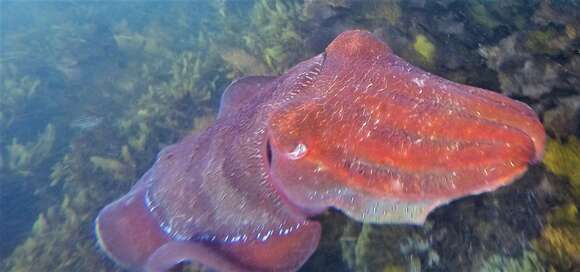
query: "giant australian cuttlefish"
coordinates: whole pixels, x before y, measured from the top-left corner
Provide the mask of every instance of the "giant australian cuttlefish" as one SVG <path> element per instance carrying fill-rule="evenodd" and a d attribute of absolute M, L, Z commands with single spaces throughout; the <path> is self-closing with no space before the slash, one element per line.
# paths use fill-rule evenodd
<path fill-rule="evenodd" d="M 341 34 L 326 48 L 325 52 L 298 64 L 280 76 L 250 76 L 235 81 L 225 90 L 217 119 L 207 130 L 184 138 L 181 142 L 164 148 L 153 165 L 127 194 L 104 208 L 96 219 L 96 230 L 101 248 L 118 264 L 132 270 L 145 271 L 165 271 L 183 262 L 193 262 L 221 271 L 294 271 L 301 267 L 317 247 L 321 230 L 321 225 L 310 217 L 333 207 L 361 222 L 422 224 L 432 209 L 461 197 L 490 191 L 510 183 L 525 172 L 528 165 L 541 159 L 545 141 L 544 130 L 536 115 L 527 105 L 491 91 L 452 82 L 419 69 L 395 55 L 387 45 L 366 31 L 348 31 Z"/>

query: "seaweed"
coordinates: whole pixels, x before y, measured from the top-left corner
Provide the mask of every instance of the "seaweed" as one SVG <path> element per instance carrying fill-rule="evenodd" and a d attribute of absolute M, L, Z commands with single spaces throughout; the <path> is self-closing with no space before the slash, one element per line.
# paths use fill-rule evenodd
<path fill-rule="evenodd" d="M 400 1 L 362 1 L 358 2 L 355 2 L 353 16 L 358 17 L 355 19 L 364 21 L 369 24 L 378 25 L 386 23 L 389 25 L 394 25 L 398 23 L 402 15 L 402 10 L 400 5 Z"/>
<path fill-rule="evenodd" d="M 18 140 L 14 138 L 12 139 L 12 143 L 6 147 L 7 151 L 7 166 L 10 171 L 26 176 L 31 175 L 33 172 L 38 171 L 38 166 L 48 157 L 52 155 L 51 153 L 56 137 L 56 133 L 54 125 L 48 124 L 43 132 L 38 136 L 36 140 L 21 145 Z"/>
<path fill-rule="evenodd" d="M 566 202 L 552 210 L 546 219 L 547 223 L 538 239 L 533 243 L 534 247 L 542 258 L 550 263 L 550 267 L 557 270 L 569 270 L 580 265 L 580 216 L 578 212 L 578 207 L 580 203 L 580 142 L 575 136 L 571 136 L 565 141 L 553 139 L 549 139 L 547 145 L 544 162 L 548 170 L 560 176 L 567 178 L 567 184 L 563 185 L 568 188 L 569 196 Z"/>
<path fill-rule="evenodd" d="M 302 55 L 304 35 L 300 30 L 306 27 L 304 25 L 306 19 L 302 11 L 302 3 L 299 1 L 274 1 L 262 0 L 257 2 L 250 8 L 251 19 L 248 24 L 242 24 L 246 27 L 240 30 L 240 32 L 229 36 L 230 38 L 238 35 L 242 37 L 239 43 L 245 47 L 251 55 L 256 56 L 267 66 L 268 70 L 276 73 L 280 73 L 288 69 Z M 226 25 L 234 24 L 245 20 L 242 18 L 233 18 L 225 22 Z M 234 27 L 225 27 L 229 29 Z"/>
<path fill-rule="evenodd" d="M 25 103 L 37 94 L 40 83 L 40 79 L 25 74 L 19 70 L 17 66 L 11 63 L 6 63 L 2 62 L 0 65 L 3 75 L 1 80 L 0 91 L 0 128 L 4 131 L 14 123 L 19 116 L 25 113 Z"/>
<path fill-rule="evenodd" d="M 531 251 L 526 251 L 519 257 L 513 257 L 505 256 L 497 254 L 491 256 L 484 261 L 479 268 L 478 271 L 493 272 L 511 272 L 532 271 L 539 272 L 546 271 L 540 259 L 535 252 Z"/>
<path fill-rule="evenodd" d="M 575 32 L 573 28 L 565 27 L 562 30 L 555 27 L 543 27 L 543 28 L 526 33 L 525 38 L 524 46 L 527 51 L 533 54 L 537 54 L 555 56 L 561 54 L 570 46 L 571 40 L 575 38 Z"/>
<path fill-rule="evenodd" d="M 420 34 L 416 36 L 415 37 L 415 43 L 414 41 L 413 47 L 417 54 L 421 56 L 423 60 L 427 63 L 433 63 L 436 49 L 432 42 L 424 35 Z"/>
<path fill-rule="evenodd" d="M 569 181 L 574 197 L 580 200 L 580 140 L 574 136 L 570 136 L 565 143 L 561 140 L 551 139 L 548 140 L 544 159 L 544 163 L 548 170 L 558 175 L 567 177 Z"/>
<path fill-rule="evenodd" d="M 422 263 L 423 258 L 428 263 L 427 266 L 435 266 L 438 259 L 437 253 L 432 250 L 428 241 L 424 238 L 422 230 L 415 228 L 403 226 L 384 226 L 368 224 L 363 224 L 362 228 L 358 231 L 358 227 L 354 229 L 349 229 L 357 225 L 347 224 L 341 240 L 342 244 L 343 259 L 353 271 L 421 271 Z"/>
<path fill-rule="evenodd" d="M 129 179 L 135 177 L 135 163 L 130 154 L 129 153 L 129 149 L 127 145 L 123 145 L 120 156 L 120 160 L 112 158 L 99 156 L 91 156 L 89 159 L 93 165 L 95 169 L 102 171 L 108 175 L 113 177 L 113 179 L 121 181 Z"/>
<path fill-rule="evenodd" d="M 578 223 L 578 214 L 577 205 L 569 203 L 555 209 L 547 218 L 547 224 L 543 230 L 540 237 L 533 242 L 533 246 L 543 260 L 550 264 L 550 268 L 560 271 L 565 270 L 569 270 L 580 265 L 580 226 Z"/>
<path fill-rule="evenodd" d="M 493 16 L 488 10 L 488 9 L 484 4 L 474 1 L 473 5 L 469 9 L 469 14 L 473 19 L 473 21 L 487 30 L 492 30 L 500 25 L 500 24 Z"/>
<path fill-rule="evenodd" d="M 2 175 L 34 175 L 37 188 L 48 187 L 49 194 L 42 193 L 42 207 L 33 224 L 21 229 L 29 235 L 0 265 L 1 271 L 80 271 L 90 268 L 95 271 L 118 271 L 96 247 L 92 230 L 94 217 L 101 207 L 127 190 L 140 174 L 144 172 L 161 147 L 177 140 L 193 128 L 206 126 L 220 92 L 226 81 L 220 56 L 214 51 L 209 55 L 202 54 L 211 45 L 203 44 L 177 48 L 183 40 L 192 41 L 199 39 L 199 21 L 190 24 L 189 17 L 183 17 L 171 26 L 160 25 L 160 17 L 140 26 L 129 15 L 126 20 L 119 20 L 117 25 L 102 28 L 102 32 L 84 31 L 95 27 L 90 21 L 80 20 L 76 27 L 64 17 L 64 22 L 56 24 L 51 34 L 64 37 L 65 42 L 72 37 L 93 41 L 98 38 L 114 41 L 109 51 L 114 55 L 98 54 L 102 60 L 92 59 L 93 53 L 85 52 L 66 60 L 66 65 L 58 61 L 44 63 L 49 71 L 57 71 L 70 80 L 70 85 L 57 82 L 62 93 L 54 93 L 55 99 L 46 101 L 45 92 L 51 91 L 52 83 L 36 80 L 21 69 L 30 63 L 19 62 L 19 58 L 31 55 L 14 53 L 10 61 L 1 63 L 13 71 L 1 81 L 8 91 L 0 93 L 8 98 L 1 100 L 0 140 L 2 163 Z M 48 101 L 56 108 L 66 109 L 68 115 L 58 115 L 51 111 L 40 113 L 55 122 L 41 129 L 37 136 L 22 138 L 12 133 L 16 119 L 20 124 L 27 120 L 18 120 L 22 112 L 29 112 L 31 105 Z M 102 113 L 103 124 L 88 130 L 71 131 L 70 122 L 79 117 L 74 115 L 87 109 L 95 109 Z M 73 39 L 73 43 L 48 43 L 42 47 L 47 56 L 57 56 L 79 43 Z M 109 66 L 92 74 L 90 81 L 85 73 L 102 61 L 107 62 L 112 59 L 123 64 Z M 107 8 L 80 5 L 80 15 L 91 10 L 98 14 Z M 34 51 L 34 45 L 29 44 L 23 50 Z M 49 8 L 44 16 L 55 16 Z M 184 9 L 177 5 L 167 8 Z M 77 69 L 81 74 L 78 79 L 75 74 Z M 7 143 L 1 141 L 7 138 L 13 140 Z M 0 184 L 10 180 L 2 178 Z M 182 33 L 192 33 L 185 38 Z"/>

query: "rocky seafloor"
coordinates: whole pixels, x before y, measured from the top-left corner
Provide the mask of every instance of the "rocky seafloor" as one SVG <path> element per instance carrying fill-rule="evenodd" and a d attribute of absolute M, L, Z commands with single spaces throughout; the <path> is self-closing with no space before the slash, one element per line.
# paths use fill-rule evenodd
<path fill-rule="evenodd" d="M 580 45 L 580 3 L 576 1 L 463 1 L 455 0 L 365 1 L 343 0 L 311 1 L 219 1 L 205 2 L 35 2 L 4 2 L 1 9 L 0 160 L 0 271 L 113 271 L 118 270 L 97 248 L 93 232 L 93 219 L 100 208 L 125 192 L 151 164 L 160 148 L 212 123 L 223 88 L 236 77 L 253 74 L 279 74 L 300 61 L 322 51 L 338 33 L 352 28 L 367 29 L 387 42 L 399 56 L 428 71 L 454 81 L 494 90 L 529 104 L 539 115 L 549 135 L 544 162 L 533 167 L 513 184 L 495 192 L 461 199 L 434 211 L 423 226 L 360 224 L 333 210 L 318 217 L 325 229 L 319 248 L 300 271 L 575 271 L 580 267 Z"/>

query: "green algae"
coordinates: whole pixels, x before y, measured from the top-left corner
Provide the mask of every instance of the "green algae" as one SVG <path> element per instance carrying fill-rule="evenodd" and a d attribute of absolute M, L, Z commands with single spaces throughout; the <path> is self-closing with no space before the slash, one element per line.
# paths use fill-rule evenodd
<path fill-rule="evenodd" d="M 476 271 L 489 272 L 539 272 L 546 271 L 540 259 L 535 252 L 531 251 L 526 251 L 519 257 L 510 257 L 496 254 L 491 256 L 483 262 L 483 264 Z"/>
<path fill-rule="evenodd" d="M 43 233 L 48 229 L 48 225 L 46 219 L 44 215 L 44 213 L 41 213 L 36 220 L 33 225 L 32 230 L 33 233 Z"/>
<path fill-rule="evenodd" d="M 469 11 L 469 15 L 473 18 L 474 22 L 475 22 L 483 27 L 488 30 L 491 30 L 496 27 L 500 25 L 500 23 L 492 16 L 488 10 L 488 9 L 484 4 L 476 2 L 475 2 L 470 6 Z"/>
<path fill-rule="evenodd" d="M 580 142 L 575 136 L 571 136 L 564 140 L 548 139 L 544 160 L 547 169 L 557 175 L 562 176 L 567 178 L 567 184 L 564 185 L 569 189 L 570 194 L 568 201 L 552 210 L 548 215 L 546 219 L 547 223 L 540 236 L 533 244 L 534 248 L 538 251 L 540 256 L 545 260 L 549 260 L 550 268 L 557 270 L 569 270 L 580 265 L 580 216 L 578 212 L 578 207 L 580 203 Z"/>
<path fill-rule="evenodd" d="M 577 266 L 580 262 L 580 226 L 576 225 L 577 226 L 557 226 L 559 227 L 548 226 L 543 230 L 541 238 L 536 242 L 535 246 L 545 259 L 548 259 L 555 264 L 552 265 L 560 269 L 567 270 Z"/>
<path fill-rule="evenodd" d="M 555 39 L 558 35 L 558 33 L 553 29 L 548 29 L 544 31 L 533 31 L 529 33 L 528 32 L 527 38 L 526 45 L 529 49 L 534 51 L 537 52 L 545 52 L 547 45 L 551 40 Z"/>
<path fill-rule="evenodd" d="M 360 16 L 359 20 L 369 21 L 373 24 L 382 24 L 386 22 L 389 25 L 395 25 L 401 19 L 402 12 L 399 1 L 362 1 L 355 3 L 357 4 L 355 8 L 356 12 L 354 15 Z"/>
<path fill-rule="evenodd" d="M 230 48 L 226 49 L 222 49 L 222 57 L 225 62 L 233 68 L 235 74 L 230 76 L 235 77 L 238 75 L 263 75 L 267 73 L 268 69 L 264 63 L 261 60 L 245 51 L 244 49 L 236 48 Z M 272 61 L 277 55 L 274 54 L 267 59 L 268 65 L 272 65 Z"/>
<path fill-rule="evenodd" d="M 548 225 L 543 230 L 540 237 L 533 242 L 533 247 L 538 251 L 540 256 L 545 260 L 549 262 L 552 269 L 560 271 L 569 270 L 580 265 L 580 224 L 578 224 L 579 218 L 577 204 L 569 203 L 555 209 L 547 218 Z"/>
<path fill-rule="evenodd" d="M 20 173 L 30 175 L 34 165 L 48 165 L 48 173 L 44 170 L 33 173 L 44 186 L 50 186 L 55 193 L 42 195 L 45 204 L 35 221 L 28 236 L 0 265 L 1 271 L 82 271 L 89 268 L 93 271 L 118 271 L 111 262 L 104 262 L 104 256 L 95 245 L 93 229 L 94 218 L 101 207 L 128 190 L 130 186 L 148 166 L 161 147 L 177 140 L 195 125 L 203 126 L 202 116 L 206 116 L 214 111 L 212 107 L 226 81 L 222 61 L 216 50 L 208 55 L 200 54 L 209 44 L 177 51 L 175 47 L 182 39 L 189 39 L 182 34 L 191 32 L 191 40 L 198 39 L 198 34 L 188 30 L 197 28 L 199 23 L 179 22 L 184 26 L 167 31 L 172 28 L 152 22 L 139 29 L 130 20 L 121 21 L 114 27 L 110 37 L 124 54 L 120 57 L 124 64 L 114 75 L 98 75 L 99 81 L 86 81 L 74 86 L 75 94 L 84 99 L 73 105 L 58 96 L 52 102 L 65 109 L 74 117 L 76 110 L 86 108 L 99 110 L 109 122 L 88 132 L 69 133 L 69 118 L 58 118 L 35 138 L 23 140 L 16 137 L 5 145 L 5 135 L 10 137 L 9 127 L 24 109 L 30 106 L 29 102 L 39 98 L 41 84 L 21 73 L 16 64 L 6 63 L 14 66 L 13 72 L 2 78 L 4 86 L 9 87 L 12 93 L 1 91 L 0 95 L 6 94 L 10 99 L 1 99 L 0 145 L 8 151 L 2 152 L 2 170 L 7 170 L 10 176 Z M 49 155 L 55 156 L 54 142 L 58 141 L 66 143 L 68 148 L 58 150 L 61 157 L 52 157 L 48 163 Z M 63 28 L 67 33 L 76 29 Z M 111 65 L 104 71 L 117 66 Z M 0 185 L 6 181 L 2 177 Z M 51 67 L 57 64 L 46 64 Z"/>
<path fill-rule="evenodd" d="M 574 136 L 571 136 L 564 142 L 560 140 L 549 139 L 547 143 L 544 159 L 544 163 L 549 170 L 554 173 L 568 178 L 573 192 L 576 198 L 580 198 L 580 140 Z"/>
<path fill-rule="evenodd" d="M 115 159 L 96 156 L 91 156 L 89 159 L 95 168 L 100 170 L 108 174 L 112 175 L 115 180 L 122 180 L 126 179 L 126 178 L 131 175 L 125 174 L 125 168 L 126 168 L 125 164 Z"/>
<path fill-rule="evenodd" d="M 409 228 L 402 226 L 384 226 L 368 224 L 363 224 L 362 228 L 354 240 L 352 240 L 352 233 L 345 232 L 347 236 L 342 238 L 343 242 L 348 241 L 353 241 L 343 245 L 343 257 L 348 265 L 355 271 L 397 271 L 401 270 L 408 271 L 420 271 L 422 266 L 421 260 L 419 257 L 430 250 L 430 244 L 422 237 L 421 233 Z M 433 256 L 433 259 L 439 258 Z"/>
<path fill-rule="evenodd" d="M 148 136 L 150 133 L 150 131 L 146 123 L 139 123 L 137 133 L 129 138 L 129 145 L 134 149 L 138 151 L 143 151 L 147 142 Z M 138 116 L 142 117 L 146 117 L 146 111 L 143 110 L 139 110 L 138 115 Z"/>
<path fill-rule="evenodd" d="M 239 17 L 229 17 L 223 22 L 225 31 L 230 31 L 228 38 L 240 36 L 238 43 L 243 44 L 249 54 L 256 57 L 267 66 L 268 71 L 273 71 L 276 73 L 281 73 L 291 66 L 298 58 L 303 47 L 304 35 L 299 29 L 304 28 L 304 23 L 306 19 L 302 11 L 302 4 L 298 1 L 272 1 L 262 0 L 257 2 L 247 11 L 253 20 L 249 20 Z M 246 26 L 237 30 L 235 25 Z M 225 37 L 220 37 L 217 39 L 222 39 Z"/>
<path fill-rule="evenodd" d="M 87 204 L 85 202 L 85 207 L 79 206 L 75 203 L 70 201 L 70 198 L 65 196 L 62 204 L 58 207 L 52 207 L 42 214 L 36 222 L 28 239 L 27 238 L 23 244 L 16 248 L 11 258 L 6 261 L 7 269 L 3 271 L 75 271 L 80 267 L 91 267 L 96 271 L 118 271 L 110 267 L 103 267 L 101 263 L 101 257 L 94 253 L 94 243 L 91 238 L 87 240 L 82 229 L 92 221 L 92 216 L 84 210 Z"/>
<path fill-rule="evenodd" d="M 50 156 L 56 137 L 56 131 L 54 125 L 48 124 L 43 132 L 38 136 L 36 140 L 23 144 L 19 143 L 18 139 L 13 139 L 11 144 L 6 147 L 7 151 L 7 165 L 10 170 L 21 175 L 27 176 L 32 174 L 32 173 L 46 158 Z"/>
<path fill-rule="evenodd" d="M 545 28 L 538 30 L 528 32 L 525 36 L 525 41 L 524 45 L 527 51 L 535 54 L 556 55 L 561 54 L 562 50 L 571 42 L 569 41 L 575 38 L 575 33 L 573 29 L 567 28 L 560 30 L 553 27 L 545 27 Z"/>
<path fill-rule="evenodd" d="M 578 34 L 575 26 L 571 24 L 566 24 L 565 28 L 565 32 L 569 39 L 574 39 L 576 38 Z"/>
<path fill-rule="evenodd" d="M 115 172 L 119 171 L 122 167 L 122 163 L 117 160 L 109 158 L 105 158 L 97 156 L 93 156 L 89 158 L 91 162 L 94 166 L 96 168 L 103 170 L 107 172 Z"/>
<path fill-rule="evenodd" d="M 389 265 L 385 267 L 384 267 L 382 271 L 385 272 L 404 272 L 408 270 L 403 266 Z"/>
<path fill-rule="evenodd" d="M 112 177 L 115 180 L 121 181 L 129 179 L 135 176 L 135 162 L 131 156 L 128 145 L 124 145 L 121 150 L 120 154 L 115 158 L 99 156 L 91 156 L 89 159 L 95 169 L 103 172 L 107 175 Z"/>
<path fill-rule="evenodd" d="M 24 74 L 16 65 L 9 63 L 0 63 L 0 68 L 3 74 L 0 85 L 0 129 L 5 129 L 15 122 L 19 115 L 23 114 L 26 103 L 26 101 L 34 97 L 38 92 L 41 81 L 37 78 Z"/>
<path fill-rule="evenodd" d="M 384 2 L 383 6 L 379 9 L 383 12 L 383 15 L 387 22 L 391 25 L 395 25 L 399 20 L 401 16 L 401 9 L 397 2 Z"/>
<path fill-rule="evenodd" d="M 415 42 L 413 43 L 413 47 L 417 54 L 421 56 L 424 61 L 428 63 L 433 63 L 436 49 L 434 45 L 425 35 L 420 34 L 416 36 L 415 37 Z"/>

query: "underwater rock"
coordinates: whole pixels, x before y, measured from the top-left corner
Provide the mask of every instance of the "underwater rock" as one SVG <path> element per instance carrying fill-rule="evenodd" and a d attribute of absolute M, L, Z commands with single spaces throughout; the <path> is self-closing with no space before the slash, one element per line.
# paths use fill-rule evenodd
<path fill-rule="evenodd" d="M 571 27 L 578 28 L 580 25 L 580 4 L 576 1 L 565 1 L 559 2 L 545 1 L 541 1 L 538 7 L 535 11 L 533 18 L 534 22 L 541 25 L 556 25 L 554 24 L 573 26 Z"/>
<path fill-rule="evenodd" d="M 489 67 L 496 71 L 503 93 L 511 96 L 520 97 L 534 103 L 536 109 L 540 112 L 552 109 L 553 113 L 565 111 L 572 103 L 559 104 L 559 101 L 572 100 L 571 98 L 580 94 L 578 87 L 580 80 L 580 70 L 577 52 L 577 39 L 576 30 L 580 24 L 579 20 L 569 16 L 571 12 L 564 12 L 562 16 L 551 8 L 560 5 L 543 2 L 533 16 L 534 24 L 524 31 L 513 33 L 502 40 L 496 45 L 486 47 L 481 50 L 482 55 L 486 58 Z M 570 129 L 562 128 L 559 133 Z"/>
<path fill-rule="evenodd" d="M 119 264 L 131 269 L 166 270 L 184 261 L 199 263 L 219 270 L 236 271 L 293 271 L 300 267 L 313 252 L 320 236 L 320 223 L 306 218 L 332 206 L 363 222 L 421 224 L 433 209 L 454 199 L 493 190 L 512 181 L 526 170 L 527 164 L 541 159 L 544 142 L 544 130 L 530 107 L 489 91 L 453 83 L 415 68 L 392 53 L 389 47 L 367 32 L 349 31 L 340 35 L 328 46 L 325 53 L 299 64 L 280 77 L 248 77 L 234 82 L 225 92 L 216 122 L 204 132 L 186 137 L 182 142 L 164 149 L 153 166 L 128 194 L 103 209 L 96 220 L 96 232 L 102 249 Z M 410 260 L 413 267 L 421 264 L 416 260 Z"/>
<path fill-rule="evenodd" d="M 303 8 L 303 13 L 306 18 L 313 19 L 320 23 L 321 22 L 327 20 L 332 17 L 336 15 L 337 13 L 336 9 L 337 5 L 328 1 L 305 1 Z"/>
<path fill-rule="evenodd" d="M 489 48 L 484 52 L 484 56 L 488 61 L 488 65 L 498 72 L 498 75 L 501 86 L 502 93 L 508 95 L 526 97 L 537 99 L 551 92 L 554 88 L 560 84 L 561 80 L 558 74 L 558 65 L 547 62 L 542 58 L 535 58 L 529 53 L 519 49 L 519 35 L 513 35 L 501 41 L 496 47 Z"/>
<path fill-rule="evenodd" d="M 464 35 L 465 33 L 465 23 L 457 18 L 452 14 L 447 14 L 447 15 L 439 19 L 439 23 L 437 26 L 437 30 L 442 33 L 444 33 L 450 35 Z"/>
<path fill-rule="evenodd" d="M 570 135 L 580 135 L 580 96 L 571 96 L 573 97 L 555 98 L 555 104 L 559 106 L 552 109 L 545 111 L 543 117 L 546 131 L 559 138 L 563 138 Z"/>

